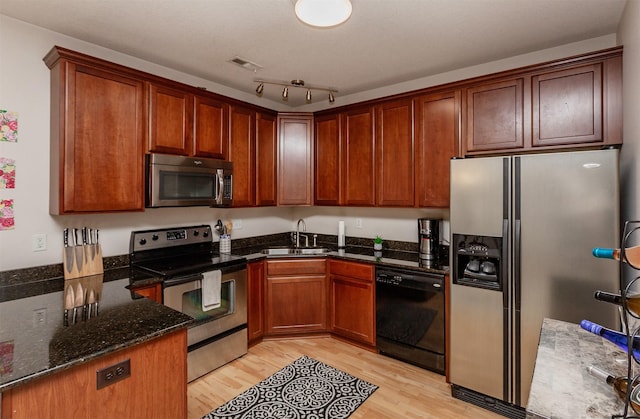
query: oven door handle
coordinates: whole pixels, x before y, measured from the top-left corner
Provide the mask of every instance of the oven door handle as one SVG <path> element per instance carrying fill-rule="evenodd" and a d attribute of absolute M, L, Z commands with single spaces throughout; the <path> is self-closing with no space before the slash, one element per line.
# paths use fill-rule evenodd
<path fill-rule="evenodd" d="M 186 276 L 178 277 L 173 278 L 165 280 L 163 283 L 164 288 L 180 285 L 186 283 L 197 281 L 201 281 L 203 279 L 203 275 L 200 273 L 196 274 L 191 274 Z"/>

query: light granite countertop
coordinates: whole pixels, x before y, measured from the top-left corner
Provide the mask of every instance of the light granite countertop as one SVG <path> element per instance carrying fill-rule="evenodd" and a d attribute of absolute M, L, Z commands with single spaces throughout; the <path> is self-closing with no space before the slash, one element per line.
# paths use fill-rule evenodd
<path fill-rule="evenodd" d="M 627 376 L 627 354 L 609 341 L 582 329 L 576 324 L 550 319 L 544 319 L 542 327 L 535 367 L 527 408 L 527 418 L 610 418 L 614 415 L 622 415 L 625 405 L 618 399 L 610 386 L 587 372 L 587 367 L 593 365 L 615 376 Z M 632 415 L 633 411 L 630 407 L 627 415 Z"/>

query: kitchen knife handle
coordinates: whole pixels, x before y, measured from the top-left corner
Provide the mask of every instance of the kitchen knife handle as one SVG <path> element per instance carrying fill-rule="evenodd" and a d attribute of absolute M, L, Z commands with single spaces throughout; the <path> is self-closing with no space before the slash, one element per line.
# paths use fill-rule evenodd
<path fill-rule="evenodd" d="M 63 231 L 63 241 L 64 247 L 69 247 L 69 241 L 68 243 L 69 236 L 69 232 L 68 228 L 65 228 Z"/>
<path fill-rule="evenodd" d="M 87 227 L 83 227 L 81 231 L 82 241 L 83 246 L 88 244 L 87 239 Z"/>

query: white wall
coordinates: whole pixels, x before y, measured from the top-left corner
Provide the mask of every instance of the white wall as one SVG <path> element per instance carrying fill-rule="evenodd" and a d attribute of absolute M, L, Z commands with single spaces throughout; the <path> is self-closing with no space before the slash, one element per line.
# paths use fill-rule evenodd
<path fill-rule="evenodd" d="M 621 221 L 634 220 L 640 220 L 640 170 L 638 166 L 640 159 L 640 27 L 640 1 L 627 1 L 618 32 L 618 43 L 624 46 L 623 67 L 623 82 L 624 86 L 623 95 L 624 144 L 621 151 L 621 191 L 622 195 L 621 216 Z M 639 275 L 637 271 L 625 269 L 625 279 L 629 281 Z"/>
<path fill-rule="evenodd" d="M 54 44 L 192 85 L 203 86 L 212 91 L 252 103 L 258 103 L 255 96 L 240 92 L 167 68 L 37 27 L 0 15 L 0 109 L 19 112 L 19 140 L 18 144 L 0 143 L 0 156 L 17 160 L 16 188 L 12 190 L 0 190 L 0 199 L 15 199 L 15 230 L 0 231 L 0 271 L 58 263 L 62 261 L 62 228 L 86 226 L 100 229 L 104 256 L 127 254 L 130 231 L 138 229 L 204 223 L 213 225 L 218 218 L 242 220 L 243 228 L 234 232 L 234 237 L 239 238 L 293 230 L 297 219 L 303 216 L 307 221 L 307 230 L 320 233 L 336 234 L 338 220 L 346 220 L 347 236 L 374 237 L 377 233 L 387 239 L 417 242 L 417 217 L 448 218 L 448 211 L 411 209 L 343 208 L 305 208 L 225 209 L 193 208 L 152 209 L 141 213 L 71 216 L 52 216 L 48 214 L 49 184 L 49 71 L 41 60 Z M 349 103 L 507 69 L 615 46 L 615 36 L 611 35 L 439 75 L 374 91 L 349 98 Z M 47 234 L 48 250 L 41 252 L 32 252 L 32 236 L 38 233 Z M 355 218 L 363 218 L 363 229 L 355 229 Z M 637 17 L 633 22 L 637 26 Z"/>

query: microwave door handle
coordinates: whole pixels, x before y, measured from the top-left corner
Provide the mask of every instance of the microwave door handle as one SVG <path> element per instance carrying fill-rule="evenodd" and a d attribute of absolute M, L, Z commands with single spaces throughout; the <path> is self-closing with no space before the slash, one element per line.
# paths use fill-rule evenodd
<path fill-rule="evenodd" d="M 217 189 L 217 193 L 215 198 L 217 206 L 218 205 L 222 205 L 224 190 L 224 180 L 223 171 L 221 170 L 217 170 L 217 174 L 216 177 L 218 186 Z"/>

